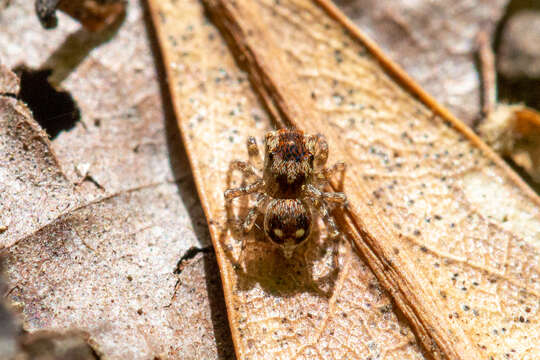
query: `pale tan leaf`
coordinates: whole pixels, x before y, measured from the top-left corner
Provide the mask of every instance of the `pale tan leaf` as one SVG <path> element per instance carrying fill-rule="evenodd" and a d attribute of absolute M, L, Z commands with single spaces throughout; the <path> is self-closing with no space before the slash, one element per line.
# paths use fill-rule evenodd
<path fill-rule="evenodd" d="M 529 356 L 537 342 L 537 316 L 534 310 L 539 294 L 535 280 L 538 275 L 539 200 L 485 145 L 423 93 L 415 91 L 430 107 L 422 105 L 396 85 L 371 56 L 362 56 L 362 48 L 335 23 L 323 21 L 300 21 L 310 17 L 325 18 L 320 8 L 305 1 L 291 1 L 271 9 L 265 0 L 249 6 L 238 1 L 231 14 L 240 22 L 246 45 L 265 66 L 262 70 L 285 103 L 284 110 L 293 109 L 297 112 L 289 118 L 300 127 L 325 133 L 338 156 L 346 158 L 350 166 L 345 182 L 351 205 L 351 221 L 364 238 L 354 238 L 365 254 L 374 253 L 370 263 L 380 277 L 387 280 L 392 293 L 421 336 L 425 333 L 437 344 L 443 355 L 456 358 L 503 355 L 507 351 Z M 396 76 L 408 80 L 381 56 L 370 42 L 363 41 Z M 306 89 L 316 89 L 314 106 L 320 113 L 313 112 Z M 341 21 L 346 22 L 330 4 L 320 2 Z M 330 39 L 316 47 L 307 45 L 315 38 Z M 507 329 L 504 339 L 486 329 Z M 365 122 L 363 127 L 351 126 L 350 118 Z M 294 33 L 290 41 L 276 41 Z M 255 46 L 262 40 L 267 44 L 263 48 Z M 263 33 L 256 27 L 269 29 Z"/>
<path fill-rule="evenodd" d="M 379 52 L 378 48 L 367 40 L 330 3 L 305 1 L 206 1 L 215 20 L 227 35 L 239 61 L 250 71 L 252 83 L 278 123 L 293 124 L 309 132 L 322 132 L 328 137 L 333 160 L 345 159 L 349 166 L 344 186 L 351 203 L 344 226 L 383 284 L 390 292 L 431 356 L 463 359 L 503 357 L 506 353 L 519 357 L 534 356 L 538 350 L 538 240 L 540 227 L 539 198 L 465 127 L 415 85 L 407 76 Z M 155 21 L 160 32 L 176 107 L 207 217 L 212 220 L 211 232 L 218 252 L 233 335 L 239 356 L 257 355 L 262 358 L 271 351 L 273 356 L 339 357 L 361 356 L 348 351 L 349 334 L 362 325 L 361 320 L 346 326 L 347 332 L 320 337 L 333 322 L 324 320 L 305 335 L 305 325 L 298 322 L 288 326 L 291 314 L 297 317 L 304 312 L 282 288 L 298 288 L 298 296 L 308 295 L 293 279 L 277 291 L 264 285 L 292 274 L 277 254 L 254 255 L 248 276 L 255 276 L 254 285 L 246 290 L 238 285 L 244 275 L 233 269 L 225 251 L 239 241 L 224 230 L 224 212 L 221 191 L 215 191 L 220 181 L 224 189 L 225 163 L 242 156 L 242 143 L 248 134 L 260 136 L 267 129 L 254 121 L 251 111 L 255 103 L 215 35 L 203 21 L 196 23 L 198 6 L 155 4 Z M 348 273 L 346 264 L 337 281 L 328 304 L 334 304 L 352 280 L 358 286 L 357 275 Z M 216 64 L 206 60 L 199 51 L 210 49 L 224 57 Z M 333 306 L 318 308 L 327 319 L 336 320 Z M 267 249 L 262 241 L 250 246 L 255 254 Z M 221 107 L 208 99 L 221 98 Z M 302 336 L 286 336 L 298 329 Z M 304 299 L 303 306 L 317 307 Z M 363 342 L 352 339 L 357 349 Z M 281 271 L 268 274 L 277 265 Z M 220 82 L 227 82 L 227 93 Z"/>
<path fill-rule="evenodd" d="M 391 301 L 365 263 L 345 248 L 341 256 L 342 268 L 337 276 L 332 276 L 331 254 L 324 229 L 306 248 L 306 262 L 300 254 L 289 262 L 256 232 L 249 235 L 244 269 L 235 269 L 231 262 L 238 256 L 241 237 L 233 233 L 227 224 L 223 192 L 228 187 L 226 173 L 231 159 L 247 157 L 245 142 L 249 134 L 261 139 L 270 128 L 270 120 L 257 100 L 244 73 L 238 69 L 218 32 L 204 17 L 202 6 L 196 1 L 172 2 L 151 2 L 154 19 L 163 50 L 176 109 L 202 200 L 208 219 L 220 265 L 233 336 L 239 358 L 359 358 L 370 357 L 411 359 L 423 357 L 409 328 L 394 309 Z M 239 202 L 240 207 L 247 205 Z"/>

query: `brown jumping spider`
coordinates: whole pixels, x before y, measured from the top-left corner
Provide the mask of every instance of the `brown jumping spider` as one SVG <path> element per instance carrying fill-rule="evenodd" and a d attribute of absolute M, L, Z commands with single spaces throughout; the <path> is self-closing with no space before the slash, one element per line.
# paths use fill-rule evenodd
<path fill-rule="evenodd" d="M 264 214 L 264 231 L 267 237 L 281 248 L 286 259 L 290 258 L 295 248 L 306 241 L 311 233 L 313 222 L 312 218 L 313 208 L 318 211 L 329 229 L 329 237 L 336 238 L 339 233 L 333 218 L 329 212 L 330 205 L 334 204 L 343 205 L 346 201 L 345 193 L 338 192 L 325 192 L 321 189 L 335 172 L 344 172 L 345 163 L 337 163 L 331 168 L 325 167 L 328 156 L 328 145 L 324 135 L 304 135 L 300 130 L 283 129 L 266 133 L 265 141 L 265 157 L 261 177 L 261 160 L 255 137 L 249 137 L 247 143 L 249 162 L 236 160 L 231 163 L 230 171 L 238 170 L 242 172 L 246 179 L 255 179 L 249 185 L 226 190 L 224 194 L 227 201 L 243 195 L 256 194 L 255 204 L 250 208 L 242 226 L 244 232 L 250 232 L 259 213 Z M 242 252 L 245 246 L 245 238 L 242 242 Z"/>

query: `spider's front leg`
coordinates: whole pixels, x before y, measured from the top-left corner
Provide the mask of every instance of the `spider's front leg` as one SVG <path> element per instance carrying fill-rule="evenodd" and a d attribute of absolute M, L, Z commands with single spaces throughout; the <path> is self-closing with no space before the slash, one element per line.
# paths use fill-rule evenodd
<path fill-rule="evenodd" d="M 328 168 L 324 168 L 319 172 L 322 174 L 328 179 L 332 177 L 337 173 L 339 173 L 341 178 L 343 177 L 346 169 L 346 164 L 343 162 L 337 162 L 339 163 L 335 163 L 332 167 Z"/>
<path fill-rule="evenodd" d="M 337 189 L 341 191 L 343 190 L 344 181 L 346 168 L 346 164 L 342 162 L 337 162 L 332 167 L 328 168 L 324 167 L 314 175 L 319 183 L 325 184 L 329 183 L 332 178 L 337 174 L 339 174 L 338 181 Z"/>
<path fill-rule="evenodd" d="M 306 146 L 308 147 L 315 157 L 314 166 L 315 170 L 317 171 L 322 168 L 323 168 L 327 161 L 329 152 L 328 145 L 326 138 L 321 134 L 314 135 L 310 135 L 306 137 Z"/>
<path fill-rule="evenodd" d="M 259 179 L 253 183 L 246 186 L 239 187 L 230 189 L 228 189 L 224 192 L 224 196 L 227 201 L 230 201 L 235 198 L 238 197 L 251 194 L 258 192 L 263 189 L 264 185 L 263 179 Z"/>
<path fill-rule="evenodd" d="M 315 156 L 314 164 L 315 176 L 316 181 L 320 183 L 327 183 L 331 178 L 337 174 L 339 174 L 339 190 L 342 190 L 343 186 L 344 176 L 346 168 L 346 164 L 342 162 L 338 162 L 329 168 L 325 167 L 329 153 L 329 147 L 326 138 L 321 134 L 314 135 L 306 136 L 306 145 Z"/>
<path fill-rule="evenodd" d="M 253 183 L 246 186 L 226 190 L 224 194 L 227 201 L 237 197 L 250 194 L 259 191 L 263 188 L 262 178 L 258 175 L 257 170 L 260 169 L 261 159 L 258 147 L 254 137 L 250 136 L 247 141 L 247 147 L 249 158 L 248 162 L 237 160 L 232 161 L 230 164 L 227 175 L 227 183 L 231 184 L 232 175 L 234 171 L 240 171 L 246 180 L 253 178 L 258 179 Z"/>

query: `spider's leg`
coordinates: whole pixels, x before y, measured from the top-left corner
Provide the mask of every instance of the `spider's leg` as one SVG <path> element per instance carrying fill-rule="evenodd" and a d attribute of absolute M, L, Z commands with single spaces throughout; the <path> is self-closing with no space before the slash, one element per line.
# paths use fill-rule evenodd
<path fill-rule="evenodd" d="M 342 205 L 346 204 L 347 198 L 345 194 L 341 192 L 322 192 L 322 197 L 324 201 L 335 204 Z"/>
<path fill-rule="evenodd" d="M 307 185 L 305 192 L 308 197 L 315 198 L 317 202 L 323 202 L 325 206 L 329 203 L 340 205 L 345 205 L 347 202 L 347 198 L 345 194 L 341 192 L 325 192 L 318 189 L 312 185 Z M 314 203 L 318 209 L 318 205 L 314 202 Z"/>
<path fill-rule="evenodd" d="M 245 180 L 254 177 L 258 180 L 249 185 L 241 187 L 226 190 L 224 194 L 227 200 L 244 195 L 250 194 L 257 191 L 262 188 L 262 184 L 261 186 L 262 180 L 257 174 L 255 170 L 251 164 L 247 162 L 238 160 L 235 160 L 230 163 L 227 175 L 227 184 L 231 184 L 232 175 L 235 170 L 242 172 Z"/>
<path fill-rule="evenodd" d="M 262 167 L 262 161 L 257 143 L 255 138 L 251 136 L 247 139 L 247 147 L 249 158 L 249 163 L 256 169 L 261 169 Z"/>
<path fill-rule="evenodd" d="M 250 231 L 255 223 L 257 217 L 262 211 L 268 199 L 267 195 L 263 193 L 259 193 L 256 200 L 254 205 L 250 208 L 243 223 L 242 227 L 244 234 Z M 242 263 L 243 259 L 244 250 L 246 246 L 247 242 L 247 236 L 242 237 L 239 259 L 237 261 L 238 263 Z"/>
<path fill-rule="evenodd" d="M 330 240 L 332 249 L 332 260 L 335 271 L 340 268 L 339 260 L 340 258 L 339 254 L 341 242 L 344 240 L 344 236 L 338 229 L 334 217 L 330 214 L 327 206 L 324 200 L 319 202 L 319 204 L 316 204 L 317 208 L 323 219 L 328 229 L 328 240 Z M 331 193 L 334 194 L 342 194 L 340 193 Z"/>
<path fill-rule="evenodd" d="M 250 231 L 255 223 L 257 216 L 263 211 L 261 211 L 266 203 L 268 199 L 267 195 L 263 193 L 259 193 L 256 200 L 254 205 L 250 208 L 246 217 L 243 224 L 243 229 L 246 233 Z"/>
<path fill-rule="evenodd" d="M 261 179 L 259 179 L 253 183 L 246 186 L 239 187 L 237 188 L 229 189 L 224 192 L 225 200 L 229 201 L 237 197 L 254 193 L 259 191 L 263 189 L 264 185 L 264 181 Z"/>
<path fill-rule="evenodd" d="M 307 185 L 305 189 L 305 195 L 307 199 L 311 202 L 318 211 L 323 219 L 323 220 L 328 227 L 329 232 L 329 236 L 333 238 L 339 234 L 337 227 L 333 218 L 330 214 L 326 203 L 325 198 L 334 193 L 327 193 L 323 192 L 312 185 Z"/>
<path fill-rule="evenodd" d="M 328 228 L 328 237 L 332 244 L 332 257 L 335 270 L 339 268 L 339 257 L 340 244 L 344 239 L 344 235 L 339 232 L 333 216 L 329 212 L 327 203 L 330 202 L 342 205 L 346 204 L 347 199 L 344 193 L 328 192 L 324 192 L 309 184 L 306 190 L 306 194 L 314 199 L 312 202 L 318 210 Z"/>
<path fill-rule="evenodd" d="M 331 239 L 335 238 L 339 235 L 339 231 L 333 217 L 329 214 L 328 208 L 324 201 L 319 201 L 315 204 L 317 208 L 328 228 L 328 234 Z"/>
<path fill-rule="evenodd" d="M 327 178 L 331 178 L 333 176 L 337 173 L 339 173 L 341 177 L 343 176 L 346 169 L 346 164 L 343 162 L 337 162 L 339 163 L 335 163 L 332 167 L 322 169 L 321 173 L 323 173 Z"/>

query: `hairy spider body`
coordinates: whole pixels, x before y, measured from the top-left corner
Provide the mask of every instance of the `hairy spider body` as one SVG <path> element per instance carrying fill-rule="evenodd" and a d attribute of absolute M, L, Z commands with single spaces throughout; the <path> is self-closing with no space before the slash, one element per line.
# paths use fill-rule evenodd
<path fill-rule="evenodd" d="M 256 141 L 253 137 L 248 138 L 247 144 L 249 157 L 249 162 L 235 161 L 231 163 L 230 171 L 240 170 L 246 178 L 255 178 L 255 182 L 243 187 L 226 190 L 224 195 L 228 201 L 240 196 L 257 193 L 255 205 L 249 210 L 243 224 L 243 229 L 246 233 L 251 230 L 259 213 L 264 214 L 264 231 L 267 238 L 281 248 L 285 257 L 290 258 L 295 248 L 306 241 L 310 237 L 313 223 L 313 209 L 317 210 L 329 228 L 330 237 L 336 237 L 338 233 L 335 223 L 329 212 L 330 203 L 343 204 L 346 200 L 344 193 L 325 192 L 321 190 L 333 173 L 345 171 L 345 164 L 339 163 L 330 169 L 324 167 L 328 157 L 328 145 L 323 135 L 304 135 L 300 130 L 283 129 L 266 133 L 265 141 L 265 155 L 262 176 L 258 174 L 261 161 Z M 242 251 L 246 244 L 243 240 Z"/>
<path fill-rule="evenodd" d="M 282 247 L 285 258 L 290 258 L 295 248 L 306 240 L 307 240 L 311 233 L 312 223 L 312 215 L 309 206 L 303 201 L 296 199 L 276 199 L 269 202 L 264 217 L 264 230 L 267 237 L 274 243 Z"/>
<path fill-rule="evenodd" d="M 284 130 L 276 132 L 270 132 L 266 135 L 265 142 L 265 161 L 263 173 L 263 178 L 265 182 L 265 191 L 270 197 L 281 199 L 295 199 L 301 197 L 302 186 L 310 182 L 312 177 L 314 154 L 310 152 L 306 145 L 304 135 L 299 131 Z"/>

